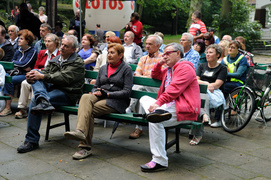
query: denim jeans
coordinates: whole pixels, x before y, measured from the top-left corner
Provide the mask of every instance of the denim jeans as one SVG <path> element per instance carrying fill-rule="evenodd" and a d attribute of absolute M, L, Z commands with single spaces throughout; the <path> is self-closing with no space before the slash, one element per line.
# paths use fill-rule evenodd
<path fill-rule="evenodd" d="M 65 93 L 60 90 L 56 89 L 49 91 L 48 90 L 49 84 L 45 82 L 39 80 L 32 84 L 32 85 L 34 96 L 31 100 L 28 114 L 27 125 L 27 132 L 25 141 L 28 141 L 34 143 L 38 143 L 40 138 L 39 130 L 40 128 L 42 118 L 42 114 L 34 114 L 36 115 L 31 114 L 31 108 L 37 105 L 37 104 L 36 100 L 41 97 L 42 97 L 48 100 L 54 106 L 73 105 L 73 104 L 69 98 Z"/>
<path fill-rule="evenodd" d="M 224 85 L 224 95 L 226 100 L 227 97 L 231 92 L 234 88 L 244 85 L 242 83 L 238 82 L 226 82 Z"/>
<path fill-rule="evenodd" d="M 7 95 L 12 95 L 13 97 L 14 93 L 14 85 L 21 84 L 22 81 L 26 79 L 25 74 L 21 74 L 23 75 L 16 75 L 12 76 L 12 83 L 5 83 L 4 88 L 4 94 Z M 7 73 L 6 75 L 8 76 L 9 74 Z"/>

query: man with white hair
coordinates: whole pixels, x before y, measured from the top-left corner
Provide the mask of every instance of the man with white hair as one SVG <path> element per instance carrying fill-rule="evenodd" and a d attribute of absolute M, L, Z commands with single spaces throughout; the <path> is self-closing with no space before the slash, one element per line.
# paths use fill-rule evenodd
<path fill-rule="evenodd" d="M 160 36 L 156 35 L 149 35 L 146 41 L 146 49 L 148 53 L 148 55 L 141 57 L 139 61 L 134 75 L 136 76 L 151 77 L 151 73 L 152 69 L 156 63 L 160 61 L 162 57 L 162 53 L 159 50 L 159 48 L 163 42 L 162 38 Z M 136 110 L 136 106 L 138 102 L 138 100 L 136 99 L 132 99 L 130 105 L 126 110 L 126 112 L 132 112 L 136 113 L 136 111 L 140 114 L 141 114 L 145 113 L 141 106 L 140 105 L 138 110 Z M 138 90 L 152 92 L 158 93 L 158 88 L 151 87 L 138 85 L 134 85 L 132 90 Z M 139 138 L 142 134 L 143 133 L 142 126 L 136 125 L 136 127 L 134 131 L 130 134 L 129 138 L 131 139 L 135 139 Z"/>
<path fill-rule="evenodd" d="M 192 63 L 184 60 L 183 57 L 183 47 L 177 43 L 171 43 L 165 47 L 162 59 L 154 65 L 151 73 L 151 77 L 162 81 L 156 100 L 148 96 L 144 96 L 140 99 L 140 103 L 143 107 L 146 113 L 150 113 L 147 117 L 149 124 L 149 139 L 152 156 L 152 161 L 140 166 L 143 172 L 152 172 L 164 170 L 168 169 L 168 159 L 165 146 L 166 142 L 166 138 L 165 127 L 175 126 L 179 124 L 188 123 L 192 121 L 196 121 L 200 111 L 201 102 L 199 86 L 197 80 L 195 70 Z M 164 63 L 168 68 L 163 68 Z"/>
<path fill-rule="evenodd" d="M 188 61 L 192 62 L 195 68 L 195 70 L 197 70 L 200 58 L 200 56 L 198 52 L 194 50 L 192 46 L 193 42 L 193 35 L 189 33 L 183 33 L 181 39 L 180 38 L 180 43 L 183 47 L 184 51 L 184 59 L 186 59 Z"/>
<path fill-rule="evenodd" d="M 232 41 L 232 37 L 229 35 L 224 35 L 222 39 L 222 40 L 226 40 L 230 42 Z"/>
<path fill-rule="evenodd" d="M 29 111 L 27 122 L 27 132 L 24 143 L 19 147 L 17 149 L 18 153 L 24 153 L 29 152 L 38 148 L 39 144 L 40 135 L 38 131 L 40 127 L 42 118 L 42 114 L 46 113 L 46 114 L 50 113 L 55 109 L 54 106 L 73 105 L 78 101 L 81 96 L 82 90 L 84 84 L 84 80 L 85 70 L 84 63 L 82 59 L 75 51 L 78 46 L 78 42 L 76 37 L 72 35 L 67 35 L 62 41 L 60 49 L 60 55 L 53 58 L 45 68 L 41 71 L 33 70 L 26 74 L 26 79 L 32 86 L 34 96 L 31 101 Z"/>
<path fill-rule="evenodd" d="M 2 48 L 4 50 L 5 54 L 5 55 L 2 59 L 1 61 L 11 61 L 13 57 L 14 53 L 14 51 L 13 47 L 10 42 L 11 41 L 9 41 L 5 39 L 6 33 L 5 27 L 1 25 L 0 26 L 0 48 Z"/>
<path fill-rule="evenodd" d="M 134 33 L 131 31 L 127 31 L 124 35 L 124 43 L 123 45 L 125 49 L 124 54 L 125 60 L 126 58 L 126 63 L 131 64 L 137 64 L 137 59 L 141 57 L 142 55 L 142 51 L 141 47 L 137 45 L 133 42 L 134 40 Z"/>
<path fill-rule="evenodd" d="M 9 40 L 12 45 L 14 50 L 16 51 L 18 48 L 18 36 L 19 28 L 15 25 L 10 25 L 8 28 L 8 32 Z"/>

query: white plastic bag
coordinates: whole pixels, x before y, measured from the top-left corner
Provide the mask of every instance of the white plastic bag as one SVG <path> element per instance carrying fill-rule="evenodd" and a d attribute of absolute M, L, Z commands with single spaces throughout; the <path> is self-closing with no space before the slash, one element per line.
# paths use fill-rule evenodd
<path fill-rule="evenodd" d="M 207 90 L 209 98 L 209 108 L 216 108 L 222 105 L 223 105 L 225 109 L 226 105 L 226 104 L 224 96 L 222 92 L 220 91 L 222 90 L 217 89 L 213 91 L 215 92 L 212 93 L 208 90 Z"/>

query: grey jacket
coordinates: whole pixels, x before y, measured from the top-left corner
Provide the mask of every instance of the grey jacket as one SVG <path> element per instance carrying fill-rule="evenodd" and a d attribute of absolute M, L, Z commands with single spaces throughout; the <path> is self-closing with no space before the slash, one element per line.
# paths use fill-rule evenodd
<path fill-rule="evenodd" d="M 96 82 L 92 91 L 93 92 L 98 88 L 104 89 L 108 94 L 109 92 L 109 96 L 106 100 L 106 105 L 107 105 L 113 108 L 120 113 L 125 113 L 125 109 L 129 106 L 130 102 L 130 97 L 132 90 L 133 77 L 131 68 L 129 65 L 122 61 L 117 70 L 108 78 L 108 63 L 100 68 L 96 81 Z"/>

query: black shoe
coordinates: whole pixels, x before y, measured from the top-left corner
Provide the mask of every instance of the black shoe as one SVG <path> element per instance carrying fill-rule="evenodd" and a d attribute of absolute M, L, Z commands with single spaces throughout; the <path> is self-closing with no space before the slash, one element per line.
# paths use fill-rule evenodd
<path fill-rule="evenodd" d="M 25 141 L 22 145 L 17 148 L 18 153 L 24 153 L 29 152 L 38 148 L 39 148 L 39 144 L 35 143 L 30 143 L 32 142 Z"/>
<path fill-rule="evenodd" d="M 148 119 L 146 120 L 153 123 L 157 123 L 171 119 L 172 115 L 172 114 L 167 111 L 160 109 L 156 109 L 155 111 L 147 115 L 146 119 Z"/>
<path fill-rule="evenodd" d="M 31 113 L 34 114 L 44 113 L 48 114 L 53 113 L 51 112 L 55 110 L 55 109 L 51 104 L 50 102 L 43 98 L 40 98 L 40 103 L 35 106 L 31 108 Z"/>
<path fill-rule="evenodd" d="M 166 170 L 168 169 L 168 167 L 160 165 L 161 164 L 156 163 L 156 165 L 152 168 L 150 168 L 147 164 L 143 165 L 141 165 L 141 171 L 144 172 L 154 172 Z"/>

